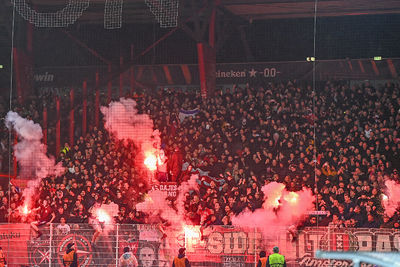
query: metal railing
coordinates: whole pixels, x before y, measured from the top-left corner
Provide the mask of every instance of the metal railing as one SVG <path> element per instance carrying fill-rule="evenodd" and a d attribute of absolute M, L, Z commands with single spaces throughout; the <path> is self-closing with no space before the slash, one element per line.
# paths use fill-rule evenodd
<path fill-rule="evenodd" d="M 54 224 L 41 227 L 43 235 L 37 239 L 35 232 L 31 229 L 29 224 L 1 224 L 0 229 L 0 244 L 6 257 L 9 266 L 44 266 L 54 267 L 63 266 L 62 258 L 69 243 L 75 243 L 78 255 L 79 266 L 119 266 L 121 256 L 125 247 L 129 247 L 130 251 L 135 255 L 140 267 L 170 266 L 180 247 L 185 247 L 188 259 L 192 262 L 192 266 L 213 266 L 234 267 L 255 266 L 258 261 L 258 255 L 261 250 L 266 250 L 268 255 L 274 246 L 279 246 L 281 253 L 285 255 L 288 266 L 347 266 L 334 262 L 315 258 L 316 250 L 333 251 L 370 251 L 397 252 L 400 248 L 400 231 L 393 229 L 362 229 L 318 228 L 307 228 L 297 233 L 290 232 L 282 228 L 272 229 L 266 225 L 266 229 L 246 228 L 227 226 L 211 226 L 201 230 L 199 226 L 177 226 L 165 228 L 159 225 L 148 225 L 140 224 L 134 225 L 72 224 L 68 225 Z M 341 264 L 347 264 L 343 260 Z"/>

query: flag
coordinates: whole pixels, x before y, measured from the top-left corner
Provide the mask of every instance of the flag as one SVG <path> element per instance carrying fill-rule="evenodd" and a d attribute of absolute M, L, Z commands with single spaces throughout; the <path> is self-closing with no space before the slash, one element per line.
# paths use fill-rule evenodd
<path fill-rule="evenodd" d="M 179 113 L 179 118 L 180 122 L 183 122 L 186 117 L 193 117 L 200 112 L 199 111 L 198 109 L 191 110 L 187 110 L 181 109 Z"/>

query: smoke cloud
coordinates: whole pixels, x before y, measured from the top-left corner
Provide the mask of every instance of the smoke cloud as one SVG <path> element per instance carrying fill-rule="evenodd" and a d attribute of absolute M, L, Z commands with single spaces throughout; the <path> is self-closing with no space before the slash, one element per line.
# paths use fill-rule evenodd
<path fill-rule="evenodd" d="M 314 198 L 311 190 L 307 189 L 297 192 L 287 192 L 284 185 L 273 182 L 267 185 L 262 188 L 265 196 L 263 207 L 255 212 L 246 211 L 232 219 L 234 225 L 241 226 L 248 226 L 250 223 L 257 227 L 271 231 L 272 227 L 265 227 L 266 225 L 271 226 L 289 226 L 298 222 L 307 211 L 315 209 L 313 204 Z M 105 122 L 105 128 L 119 140 L 132 140 L 142 156 L 135 156 L 140 158 L 136 167 L 143 167 L 144 157 L 151 153 L 157 157 L 160 149 L 160 135 L 158 131 L 154 129 L 153 120 L 146 114 L 138 114 L 135 101 L 130 99 L 121 98 L 120 101 L 110 103 L 109 107 L 102 107 L 100 111 L 104 114 Z M 179 194 L 176 203 L 176 210 L 172 205 L 167 196 L 167 192 L 158 190 L 150 191 L 146 196 L 145 201 L 137 204 L 136 210 L 146 213 L 149 219 L 148 223 L 160 223 L 161 219 L 166 220 L 171 224 L 175 226 L 184 226 L 186 222 L 184 206 L 185 194 L 191 189 L 197 188 L 196 178 L 198 180 L 198 175 L 192 175 L 189 181 L 181 184 L 178 190 Z"/>
<path fill-rule="evenodd" d="M 66 172 L 61 163 L 56 164 L 55 159 L 52 157 L 47 156 L 47 146 L 40 142 L 43 136 L 42 130 L 39 124 L 21 117 L 16 112 L 10 111 L 6 114 L 5 122 L 8 129 L 14 129 L 17 134 L 19 139 L 18 143 L 14 147 L 14 155 L 16 158 L 19 165 L 19 176 L 22 176 L 26 178 L 35 178 L 27 183 L 27 187 L 23 192 L 23 196 L 25 199 L 26 204 L 31 202 L 36 186 L 37 188 L 43 178 L 53 175 L 58 176 Z"/>
<path fill-rule="evenodd" d="M 173 224 L 180 222 L 176 215 L 178 213 L 172 208 L 171 204 L 167 199 L 167 191 L 154 190 L 147 193 L 145 200 L 146 201 L 136 204 L 136 210 L 143 212 L 148 216 L 149 223 L 157 223 L 161 222 L 160 218 L 164 219 Z"/>
<path fill-rule="evenodd" d="M 101 106 L 101 111 L 104 116 L 105 122 L 104 127 L 119 140 L 132 140 L 137 147 L 143 152 L 149 152 L 157 154 L 161 144 L 159 131 L 153 129 L 154 125 L 152 120 L 148 114 L 138 114 L 137 105 L 135 101 L 131 99 L 121 98 L 119 102 L 110 102 L 109 107 Z"/>
<path fill-rule="evenodd" d="M 385 214 L 389 216 L 390 217 L 392 217 L 400 205 L 400 200 L 398 197 L 400 194 L 400 184 L 399 184 L 392 180 L 387 180 L 385 181 L 386 191 L 386 195 L 383 195 L 382 202 L 385 210 Z"/>
<path fill-rule="evenodd" d="M 176 202 L 177 204 L 178 213 L 178 217 L 181 218 L 181 222 L 184 222 L 184 218 L 186 213 L 184 205 L 185 199 L 185 194 L 189 192 L 191 190 L 196 189 L 198 188 L 197 179 L 199 179 L 199 175 L 197 174 L 192 174 L 189 180 L 185 182 L 181 183 L 181 184 L 178 189 L 179 194 Z"/>
<path fill-rule="evenodd" d="M 290 192 L 285 189 L 285 185 L 280 183 L 273 182 L 261 187 L 265 197 L 264 197 L 263 207 L 252 212 L 248 210 L 232 218 L 232 225 L 243 227 L 248 227 L 249 225 L 260 228 L 263 232 L 265 236 L 273 234 L 276 228 L 288 227 L 301 221 L 302 217 L 309 211 L 314 209 L 314 197 L 310 189 L 303 189 L 302 191 L 294 192 Z"/>
<path fill-rule="evenodd" d="M 186 182 L 182 183 L 177 190 L 179 193 L 176 203 L 177 203 L 177 211 L 172 207 L 172 203 L 168 200 L 166 191 L 154 190 L 149 192 L 144 202 L 138 203 L 136 206 L 136 210 L 143 212 L 148 215 L 151 223 L 155 223 L 159 222 L 160 217 L 168 222 L 175 227 L 183 226 L 186 220 L 184 206 L 185 194 L 191 189 L 196 188 L 197 183 L 198 175 L 192 175 L 190 179 Z"/>

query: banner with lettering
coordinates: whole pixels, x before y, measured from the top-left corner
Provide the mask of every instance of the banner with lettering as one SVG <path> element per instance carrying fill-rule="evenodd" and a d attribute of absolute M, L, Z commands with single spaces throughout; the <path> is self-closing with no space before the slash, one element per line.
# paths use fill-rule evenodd
<path fill-rule="evenodd" d="M 270 82 L 277 82 L 290 80 L 311 81 L 313 77 L 313 62 L 299 61 L 291 62 L 266 62 L 216 64 L 214 68 L 208 68 L 207 72 L 214 71 L 215 73 L 212 84 L 216 82 L 217 85 L 232 84 L 262 84 Z M 316 62 L 316 73 L 315 77 L 316 81 L 337 80 L 377 80 L 398 79 L 397 75 L 400 71 L 400 59 L 385 59 L 377 62 L 371 59 L 353 59 L 351 60 L 325 60 Z M 42 91 L 56 91 L 62 94 L 71 87 L 81 87 L 83 80 L 87 80 L 88 88 L 95 87 L 96 71 L 105 79 L 100 82 L 102 91 L 107 89 L 108 66 L 87 66 L 83 67 L 38 68 L 34 70 L 33 81 L 37 90 Z M 198 65 L 178 64 L 176 65 L 141 65 L 135 66 L 134 78 L 138 87 L 155 88 L 162 86 L 168 87 L 197 86 L 201 85 Z M 131 73 L 128 69 L 121 77 L 126 90 L 130 88 Z M 120 80 L 114 80 L 111 84 L 116 85 Z"/>
<path fill-rule="evenodd" d="M 53 224 L 51 229 L 48 225 L 40 228 L 43 234 L 39 239 L 30 231 L 30 224 L 8 224 L 0 225 L 0 243 L 9 266 L 62 266 L 62 258 L 69 243 L 75 243 L 78 250 L 78 257 L 80 266 L 117 266 L 125 247 L 129 249 L 137 259 L 140 267 L 165 267 L 170 266 L 180 247 L 185 247 L 188 259 L 192 262 L 192 266 L 247 267 L 253 266 L 258 260 L 258 255 L 261 250 L 265 250 L 269 254 L 274 246 L 278 246 L 285 257 L 289 267 L 300 267 L 335 266 L 352 266 L 351 261 L 318 259 L 314 257 L 317 250 L 332 251 L 355 251 L 400 252 L 400 229 L 365 229 L 307 228 L 294 235 L 286 229 L 268 229 L 268 235 L 262 232 L 266 229 L 244 228 L 229 226 L 212 226 L 205 228 L 198 226 L 185 225 L 181 225 L 153 224 L 122 225 L 84 224 L 71 224 L 67 225 Z"/>
<path fill-rule="evenodd" d="M 271 253 L 274 246 L 279 246 L 281 253 L 285 256 L 288 266 L 314 267 L 321 266 L 327 266 L 333 262 L 338 266 L 351 266 L 351 262 L 342 260 L 335 260 L 331 261 L 322 259 L 315 259 L 315 252 L 318 250 L 331 251 L 366 251 L 389 252 L 398 252 L 400 248 L 400 230 L 376 229 L 345 229 L 323 228 L 307 228 L 300 232 L 295 236 L 287 230 L 279 229 L 267 232 L 275 234 L 266 236 L 262 233 L 262 229 L 229 227 L 215 226 L 204 230 L 204 237 L 186 244 L 189 257 L 194 261 L 202 262 L 204 266 L 209 266 L 203 262 L 220 263 L 223 266 L 234 266 L 253 265 L 258 259 L 258 255 L 261 250 L 265 250 L 267 254 Z"/>
<path fill-rule="evenodd" d="M 163 191 L 167 192 L 167 197 L 171 197 L 173 198 L 177 196 L 178 187 L 176 182 L 160 182 L 156 184 L 153 184 L 152 187 L 152 191 L 155 190 Z"/>
<path fill-rule="evenodd" d="M 3 250 L 3 252 L 6 257 L 7 265 L 12 267 L 13 266 L 20 266 L 25 265 L 29 262 L 27 260 L 28 256 L 27 243 L 29 236 L 30 225 L 24 224 L 8 224 L 4 225 L 0 225 L 0 246 Z"/>

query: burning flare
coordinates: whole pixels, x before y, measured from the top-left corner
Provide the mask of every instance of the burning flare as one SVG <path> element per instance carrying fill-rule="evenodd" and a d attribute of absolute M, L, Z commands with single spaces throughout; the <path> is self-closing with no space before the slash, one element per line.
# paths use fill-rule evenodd
<path fill-rule="evenodd" d="M 145 166 L 151 171 L 155 171 L 157 168 L 157 159 L 155 155 L 151 153 L 147 153 L 146 157 L 144 161 Z"/>
<path fill-rule="evenodd" d="M 188 239 L 199 239 L 200 237 L 200 232 L 199 230 L 194 227 L 196 226 L 191 226 L 185 225 L 184 227 L 185 237 Z"/>
<path fill-rule="evenodd" d="M 199 226 L 196 226 L 184 225 L 183 228 L 185 236 L 185 244 L 186 248 L 191 248 L 195 246 L 201 242 L 201 232 Z"/>
<path fill-rule="evenodd" d="M 384 194 L 382 194 L 382 204 L 385 210 L 385 214 L 391 217 L 393 216 L 400 206 L 400 202 L 398 197 L 400 194 L 400 184 L 395 181 L 391 180 L 386 180 L 385 183 L 386 189 Z"/>
<path fill-rule="evenodd" d="M 22 212 L 25 216 L 29 214 L 30 212 L 31 214 L 31 210 L 29 210 L 27 205 L 24 205 L 22 209 Z"/>
<path fill-rule="evenodd" d="M 259 227 L 263 232 L 264 236 L 268 236 L 276 234 L 276 229 L 293 225 L 297 225 L 304 217 L 303 215 L 309 211 L 314 210 L 314 206 L 313 202 L 315 198 L 310 189 L 304 188 L 300 191 L 294 192 L 287 191 L 284 184 L 272 182 L 263 186 L 262 190 L 264 194 L 264 202 L 262 208 L 255 210 L 254 212 L 250 210 L 245 211 L 237 215 L 232 218 L 232 224 L 236 226 L 247 227 L 251 221 L 252 226 Z"/>
<path fill-rule="evenodd" d="M 297 193 L 293 192 L 290 192 L 284 196 L 284 199 L 288 202 L 290 203 L 288 204 L 296 205 L 296 204 L 298 201 L 298 197 L 299 197 Z"/>
<path fill-rule="evenodd" d="M 111 218 L 109 214 L 103 209 L 100 208 L 96 210 L 96 214 L 98 219 L 101 223 L 109 223 L 111 222 Z"/>

